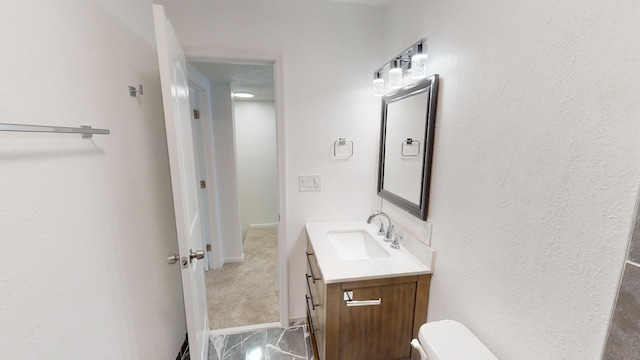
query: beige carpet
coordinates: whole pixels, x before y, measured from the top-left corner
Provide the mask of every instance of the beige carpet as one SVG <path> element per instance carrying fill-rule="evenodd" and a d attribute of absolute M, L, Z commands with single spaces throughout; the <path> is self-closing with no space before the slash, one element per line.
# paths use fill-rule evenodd
<path fill-rule="evenodd" d="M 249 228 L 244 241 L 244 261 L 239 263 L 228 263 L 221 268 L 209 271 L 205 274 L 210 324 L 211 329 L 218 329 L 275 322 L 279 322 L 277 227 L 271 228 Z"/>

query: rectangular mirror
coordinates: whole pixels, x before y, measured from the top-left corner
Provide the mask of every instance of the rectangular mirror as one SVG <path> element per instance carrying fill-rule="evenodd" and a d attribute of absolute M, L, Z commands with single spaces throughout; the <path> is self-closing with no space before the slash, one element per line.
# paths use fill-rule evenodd
<path fill-rule="evenodd" d="M 429 192 L 437 97 L 438 75 L 436 74 L 410 86 L 389 94 L 382 98 L 382 117 L 378 185 L 378 195 L 417 217 L 427 220 Z"/>

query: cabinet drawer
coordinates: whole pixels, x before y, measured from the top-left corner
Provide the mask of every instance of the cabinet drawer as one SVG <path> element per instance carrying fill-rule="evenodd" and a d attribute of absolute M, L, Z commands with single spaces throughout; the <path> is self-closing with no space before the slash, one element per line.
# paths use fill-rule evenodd
<path fill-rule="evenodd" d="M 319 268 L 312 248 L 310 244 L 308 244 L 308 249 L 306 253 L 307 261 L 307 271 L 306 271 L 308 287 L 309 287 L 311 292 L 316 304 L 322 304 L 324 301 L 324 283 L 322 278 L 322 274 Z"/>
<path fill-rule="evenodd" d="M 324 309 L 325 305 L 316 301 L 309 293 L 309 288 L 307 288 L 307 294 L 305 295 L 305 299 L 307 310 L 307 315 L 309 319 L 309 330 L 312 334 L 315 345 L 314 351 L 318 353 L 324 350 L 324 339 L 325 335 L 324 324 L 324 318 L 325 314 Z M 307 277 L 308 285 L 312 281 Z M 318 355 L 317 359 L 323 359 Z"/>
<path fill-rule="evenodd" d="M 305 298 L 307 310 L 307 314 L 309 321 L 309 330 L 312 334 L 316 335 L 314 334 L 319 330 L 317 326 L 319 318 L 318 316 L 319 312 L 314 310 L 313 309 L 311 305 L 311 301 L 309 296 L 307 295 Z"/>
<path fill-rule="evenodd" d="M 307 265 L 308 271 L 310 271 L 316 279 L 320 279 L 322 278 L 322 274 L 317 262 L 314 251 L 312 247 L 310 242 L 307 242 L 307 252 L 306 250 Z"/>
<path fill-rule="evenodd" d="M 313 354 L 315 359 L 319 359 L 320 357 L 318 353 L 318 347 L 324 343 L 323 331 L 318 328 L 318 320 L 320 319 L 318 311 L 313 311 L 309 305 L 309 299 L 310 298 L 306 297 L 307 301 L 307 320 L 309 327 L 309 331 L 311 334 L 311 345 L 313 348 Z"/>
<path fill-rule="evenodd" d="M 305 297 L 306 305 L 308 310 L 317 326 L 319 320 L 318 318 L 320 313 L 319 308 L 323 305 L 318 300 L 315 289 L 311 282 L 311 277 L 307 274 L 305 281 L 306 281 L 307 289 Z"/>
<path fill-rule="evenodd" d="M 308 295 L 313 298 L 315 305 L 311 305 L 313 309 L 317 305 L 322 304 L 322 285 L 321 280 L 315 279 L 308 267 L 305 277 L 305 283 Z"/>

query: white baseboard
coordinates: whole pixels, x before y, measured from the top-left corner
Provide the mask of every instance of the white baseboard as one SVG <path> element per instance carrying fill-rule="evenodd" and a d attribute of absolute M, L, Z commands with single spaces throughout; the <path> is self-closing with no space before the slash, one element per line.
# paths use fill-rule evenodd
<path fill-rule="evenodd" d="M 243 262 L 244 260 L 244 252 L 241 257 L 225 257 L 224 259 L 224 263 L 232 263 Z"/>
<path fill-rule="evenodd" d="M 278 224 L 276 223 L 265 223 L 261 224 L 251 224 L 250 223 L 249 228 L 266 228 L 277 227 Z"/>

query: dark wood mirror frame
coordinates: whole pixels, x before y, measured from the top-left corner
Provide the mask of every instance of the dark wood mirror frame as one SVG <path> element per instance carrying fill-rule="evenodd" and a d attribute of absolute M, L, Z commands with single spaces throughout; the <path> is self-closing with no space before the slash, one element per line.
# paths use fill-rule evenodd
<path fill-rule="evenodd" d="M 381 134 L 379 161 L 378 184 L 378 195 L 384 199 L 394 204 L 402 209 L 419 218 L 426 221 L 427 218 L 433 148 L 435 128 L 435 118 L 437 101 L 438 83 L 439 76 L 435 74 L 411 85 L 386 95 L 382 99 Z M 387 109 L 389 104 L 405 99 L 424 92 L 428 92 L 428 97 L 426 105 L 425 131 L 424 144 L 422 167 L 422 174 L 419 204 L 416 204 L 384 188 L 385 163 L 385 159 L 387 119 Z"/>

